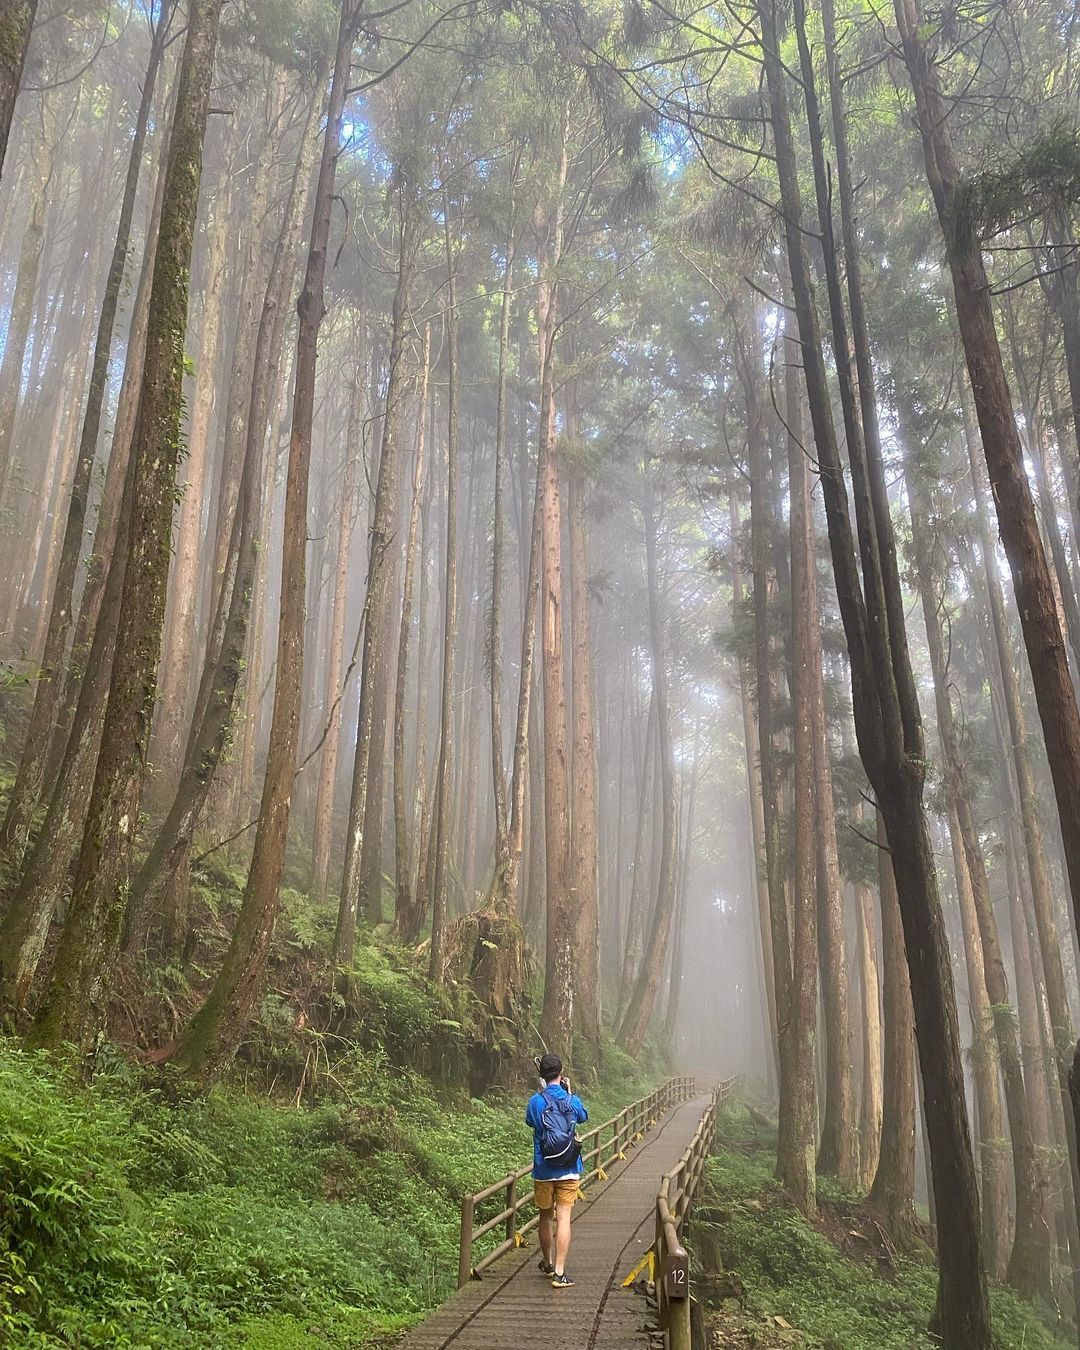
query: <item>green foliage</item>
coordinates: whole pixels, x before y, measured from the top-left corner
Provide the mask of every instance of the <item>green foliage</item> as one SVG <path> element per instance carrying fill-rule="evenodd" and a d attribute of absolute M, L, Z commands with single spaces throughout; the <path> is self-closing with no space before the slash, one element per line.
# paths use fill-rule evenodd
<path fill-rule="evenodd" d="M 827 1236 L 784 1202 L 774 1178 L 771 1141 L 760 1140 L 746 1113 L 735 1107 L 726 1113 L 721 1128 L 722 1145 L 708 1163 L 706 1202 L 724 1211 L 724 1219 L 711 1233 L 728 1269 L 737 1272 L 745 1285 L 747 1310 L 760 1316 L 780 1314 L 807 1337 L 799 1343 L 826 1350 L 926 1350 L 937 1343 L 926 1331 L 936 1292 L 936 1269 L 931 1265 L 898 1260 L 888 1274 L 880 1274 L 869 1262 L 850 1259 Z M 1042 1324 L 1032 1308 L 1004 1289 L 992 1291 L 995 1337 L 1001 1350 L 1058 1350 L 1066 1344 Z M 822 1186 L 818 1196 L 837 1217 L 853 1215 L 854 1197 Z"/>
<path fill-rule="evenodd" d="M 960 201 L 961 212 L 980 236 L 989 237 L 1043 212 L 1066 212 L 1080 195 L 1080 127 L 1062 121 L 1033 137 L 1017 154 L 968 180 L 964 185 Z"/>
<path fill-rule="evenodd" d="M 89 1088 L 52 1061 L 0 1040 L 0 1343 L 38 1348 L 68 1345 L 195 1350 L 209 1345 L 258 1347 L 367 1346 L 372 1336 L 415 1319 L 450 1292 L 455 1274 L 460 1195 L 523 1164 L 530 1154 L 521 1096 L 494 1101 L 438 1096 L 420 1072 L 395 1064 L 389 1049 L 354 1046 L 333 1061 L 332 1097 L 300 1109 L 224 1086 L 202 1096 L 183 1083 L 141 1072 L 116 1056 Z M 395 1044 L 412 1029 L 430 1030 L 431 1007 L 414 1001 L 409 979 L 364 948 L 357 963 L 367 1007 Z M 583 1085 L 597 1122 L 650 1084 L 610 1046 L 607 1055 L 619 1078 L 594 1098 Z"/>

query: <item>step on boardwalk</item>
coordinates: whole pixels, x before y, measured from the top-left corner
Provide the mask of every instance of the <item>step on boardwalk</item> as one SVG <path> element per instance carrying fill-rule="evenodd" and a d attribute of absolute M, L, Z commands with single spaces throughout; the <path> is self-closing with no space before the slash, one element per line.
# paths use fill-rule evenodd
<path fill-rule="evenodd" d="M 574 1289 L 555 1291 L 537 1270 L 538 1246 L 534 1233 L 525 1248 L 505 1256 L 455 1294 L 432 1317 L 405 1337 L 401 1350 L 544 1350 L 555 1343 L 567 1350 L 640 1350 L 648 1344 L 645 1328 L 656 1325 L 643 1297 L 620 1286 L 654 1241 L 657 1189 L 662 1175 L 675 1166 L 690 1143 L 712 1096 L 702 1094 L 669 1109 L 621 1163 L 610 1166 L 607 1182 L 593 1181 L 575 1208 L 572 1245 L 568 1268 L 576 1282 Z"/>

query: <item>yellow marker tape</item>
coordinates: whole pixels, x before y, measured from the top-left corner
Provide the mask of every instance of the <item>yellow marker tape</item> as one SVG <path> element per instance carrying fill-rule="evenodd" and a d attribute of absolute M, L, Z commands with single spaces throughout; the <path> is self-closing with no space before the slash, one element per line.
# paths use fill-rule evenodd
<path fill-rule="evenodd" d="M 655 1254 L 654 1249 L 650 1248 L 645 1255 L 622 1282 L 621 1287 L 626 1288 L 631 1287 L 644 1270 L 648 1269 L 648 1278 L 650 1282 L 655 1282 Z"/>
<path fill-rule="evenodd" d="M 514 1244 L 515 1248 L 520 1248 L 526 1245 L 523 1235 L 519 1231 L 515 1231 L 514 1236 Z"/>
<path fill-rule="evenodd" d="M 640 1141 L 643 1137 L 643 1132 L 639 1131 L 634 1136 L 634 1142 Z"/>
<path fill-rule="evenodd" d="M 616 1155 L 616 1159 L 626 1161 L 626 1155 L 624 1151 L 621 1151 Z"/>
<path fill-rule="evenodd" d="M 602 1167 L 598 1167 L 596 1171 L 597 1178 L 602 1181 L 607 1181 L 608 1177 L 606 1173 Z"/>

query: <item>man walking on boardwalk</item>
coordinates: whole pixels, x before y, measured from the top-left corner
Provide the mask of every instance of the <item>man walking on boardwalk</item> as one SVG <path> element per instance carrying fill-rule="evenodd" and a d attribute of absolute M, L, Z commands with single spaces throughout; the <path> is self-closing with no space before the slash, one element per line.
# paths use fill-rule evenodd
<path fill-rule="evenodd" d="M 583 1165 L 581 1146 L 576 1137 L 576 1125 L 587 1122 L 588 1114 L 580 1098 L 572 1094 L 559 1056 L 548 1053 L 535 1061 L 542 1088 L 529 1099 L 525 1120 L 534 1131 L 534 1198 L 540 1213 L 539 1233 L 541 1250 L 540 1272 L 551 1279 L 552 1288 L 569 1289 L 574 1283 L 565 1269 L 570 1246 L 572 1207 L 578 1195 Z"/>

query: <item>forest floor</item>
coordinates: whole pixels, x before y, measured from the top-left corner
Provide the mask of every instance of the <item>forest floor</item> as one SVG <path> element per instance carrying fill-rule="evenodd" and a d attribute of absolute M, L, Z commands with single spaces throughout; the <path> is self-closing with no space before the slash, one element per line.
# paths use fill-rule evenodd
<path fill-rule="evenodd" d="M 524 1096 L 492 1094 L 473 1100 L 456 1069 L 422 1072 L 408 1063 L 409 1055 L 429 1060 L 448 1013 L 391 949 L 368 939 L 358 954 L 356 996 L 364 1015 L 350 1042 L 332 1045 L 276 1006 L 272 994 L 234 1081 L 204 1093 L 107 1046 L 92 1085 L 64 1066 L 0 1037 L 0 1345 L 32 1350 L 64 1346 L 108 1346 L 112 1350 L 290 1350 L 306 1347 L 351 1350 L 382 1345 L 442 1301 L 455 1285 L 460 1195 L 527 1161 L 532 1143 L 523 1123 Z M 655 1060 L 636 1067 L 609 1044 L 599 1080 L 580 1086 L 595 1122 L 651 1089 L 664 1070 Z"/>
<path fill-rule="evenodd" d="M 697 1200 L 693 1229 L 694 1256 L 706 1313 L 710 1350 L 774 1350 L 794 1346 L 804 1350 L 928 1350 L 939 1343 L 926 1331 L 935 1296 L 936 1272 L 933 1264 L 899 1258 L 866 1211 L 862 1197 L 819 1179 L 819 1216 L 812 1224 L 793 1208 L 774 1179 L 775 1138 L 762 1131 L 742 1106 L 734 1105 L 723 1115 L 717 1147 L 707 1169 L 707 1184 Z M 1062 1350 L 1077 1343 L 1049 1306 L 1034 1309 L 1005 1289 L 992 1290 L 995 1335 L 999 1350 Z"/>

